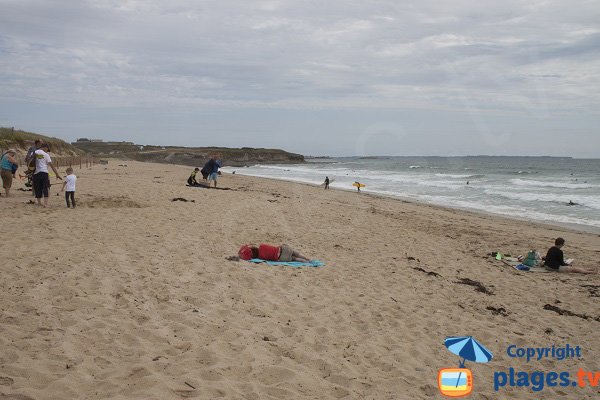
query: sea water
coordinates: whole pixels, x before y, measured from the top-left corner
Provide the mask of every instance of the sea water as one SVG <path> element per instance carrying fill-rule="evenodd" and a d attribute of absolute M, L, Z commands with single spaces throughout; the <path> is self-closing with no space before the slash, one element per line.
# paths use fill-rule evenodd
<path fill-rule="evenodd" d="M 356 181 L 365 184 L 362 192 L 386 195 L 427 203 L 508 216 L 520 219 L 572 226 L 594 232 L 600 232 L 600 159 L 581 159 L 546 157 L 498 157 L 479 156 L 475 157 L 361 157 L 310 159 L 305 163 L 294 165 L 256 165 L 242 168 L 224 167 L 224 171 L 241 174 L 315 184 L 321 184 L 327 175 L 332 182 L 330 188 L 356 190 L 351 184 Z"/>

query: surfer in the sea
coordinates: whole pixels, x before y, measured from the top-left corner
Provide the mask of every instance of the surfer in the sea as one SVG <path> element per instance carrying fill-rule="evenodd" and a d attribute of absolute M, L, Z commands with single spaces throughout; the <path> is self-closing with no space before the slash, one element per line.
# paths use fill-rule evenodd
<path fill-rule="evenodd" d="M 577 204 L 579 203 L 576 203 L 571 200 L 568 200 L 570 201 L 566 204 L 569 206 L 579 205 Z"/>

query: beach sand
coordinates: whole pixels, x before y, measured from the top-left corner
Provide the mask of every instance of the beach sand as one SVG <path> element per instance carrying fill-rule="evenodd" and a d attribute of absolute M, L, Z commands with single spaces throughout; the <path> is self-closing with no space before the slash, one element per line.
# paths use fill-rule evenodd
<path fill-rule="evenodd" d="M 0 291 L 0 399 L 405 399 L 441 398 L 437 386 L 438 369 L 458 366 L 459 358 L 444 348 L 444 337 L 472 335 L 495 355 L 488 364 L 466 363 L 473 372 L 475 399 L 599 398 L 600 388 L 546 387 L 539 393 L 523 387 L 493 389 L 495 371 L 577 371 L 580 367 L 600 372 L 600 337 L 599 276 L 519 272 L 490 257 L 494 250 L 517 255 L 534 248 L 544 253 L 558 235 L 568 240 L 564 252 L 580 266 L 599 267 L 600 241 L 599 235 L 509 219 L 300 184 L 224 174 L 218 184 L 223 190 L 185 187 L 190 167 L 111 160 L 109 164 L 77 169 L 77 209 L 67 209 L 58 185 L 53 187 L 48 210 L 26 204 L 32 195 L 14 189 L 12 198 L 0 197 L 3 233 Z M 227 260 L 243 243 L 287 243 L 308 256 L 326 262 L 323 268 L 274 267 Z M 524 347 L 565 346 L 581 346 L 582 359 L 527 361 L 508 357 L 505 349 L 512 344 Z M 562 309 L 579 315 L 559 315 Z"/>

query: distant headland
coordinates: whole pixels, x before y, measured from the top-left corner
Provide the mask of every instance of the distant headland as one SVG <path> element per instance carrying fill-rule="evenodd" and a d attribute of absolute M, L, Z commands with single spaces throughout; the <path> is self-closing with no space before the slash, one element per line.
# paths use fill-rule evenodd
<path fill-rule="evenodd" d="M 258 164 L 296 164 L 305 162 L 304 156 L 279 149 L 251 148 L 247 147 L 237 148 L 215 147 L 193 147 L 142 145 L 127 141 L 105 141 L 98 139 L 79 138 L 74 142 L 68 143 L 60 139 L 29 132 L 8 128 L 0 127 L 0 150 L 15 148 L 19 154 L 24 155 L 35 139 L 40 139 L 51 144 L 53 155 L 59 157 L 69 157 L 83 155 L 92 156 L 96 158 L 112 158 L 129 159 L 147 162 L 165 163 L 195 166 L 201 166 L 213 155 L 220 157 L 226 166 L 248 166 Z"/>
<path fill-rule="evenodd" d="M 295 164 L 305 162 L 304 156 L 279 149 L 251 148 L 247 147 L 237 148 L 215 147 L 192 147 L 170 146 L 142 145 L 126 142 L 104 141 L 97 139 L 81 138 L 70 144 L 88 154 L 100 157 L 116 157 L 148 162 L 178 164 L 182 165 L 197 166 L 202 164 L 214 154 L 222 159 L 227 166 L 247 166 L 257 164 Z"/>

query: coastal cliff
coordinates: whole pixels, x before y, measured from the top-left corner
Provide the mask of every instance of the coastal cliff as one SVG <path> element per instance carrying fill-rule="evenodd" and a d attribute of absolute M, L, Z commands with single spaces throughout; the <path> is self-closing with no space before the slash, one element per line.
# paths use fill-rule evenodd
<path fill-rule="evenodd" d="M 60 139 L 14 129 L 0 127 L 0 150 L 4 151 L 10 148 L 16 149 L 18 156 L 22 160 L 35 139 L 39 139 L 50 144 L 52 151 L 52 156 L 60 158 L 86 156 L 105 159 L 110 158 L 128 159 L 145 162 L 166 163 L 201 167 L 210 157 L 214 155 L 222 159 L 225 166 L 248 166 L 258 164 L 295 164 L 305 162 L 304 156 L 279 149 L 251 148 L 197 147 L 187 147 L 140 145 L 130 142 L 106 142 L 99 140 L 80 139 L 72 143 L 68 143 Z"/>
<path fill-rule="evenodd" d="M 76 157 L 84 155 L 83 151 L 60 139 L 29 132 L 8 128 L 0 127 L 0 151 L 3 152 L 10 148 L 16 150 L 18 159 L 22 160 L 30 147 L 34 144 L 34 140 L 38 139 L 49 144 L 51 149 L 52 155 L 54 157 L 62 158 L 67 157 Z"/>
<path fill-rule="evenodd" d="M 123 158 L 146 162 L 175 164 L 201 167 L 213 155 L 223 160 L 225 166 L 248 166 L 258 164 L 293 164 L 305 162 L 304 156 L 279 149 L 251 148 L 197 147 L 184 147 L 139 145 L 128 142 L 108 142 L 79 141 L 72 143 L 75 147 L 95 156 L 104 158 L 111 157 Z"/>

